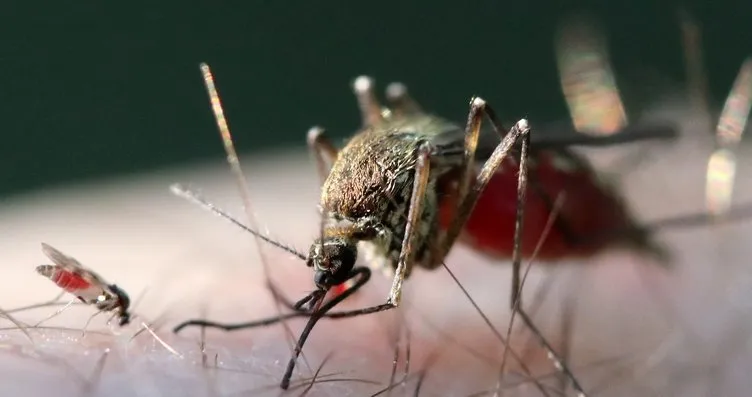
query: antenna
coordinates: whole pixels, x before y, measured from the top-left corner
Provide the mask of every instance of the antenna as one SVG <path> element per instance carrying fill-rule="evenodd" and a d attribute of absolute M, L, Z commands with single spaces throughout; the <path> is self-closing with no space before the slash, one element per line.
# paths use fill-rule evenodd
<path fill-rule="evenodd" d="M 215 118 L 227 157 L 227 161 L 235 177 L 238 188 L 249 225 L 253 229 L 259 230 L 251 204 L 250 191 L 236 152 L 228 124 L 225 117 L 218 91 L 216 88 L 213 75 L 209 66 L 205 63 L 201 63 L 200 67 Z M 267 285 L 271 285 L 272 283 L 269 271 L 269 267 L 259 239 L 261 235 L 254 233 L 254 239 L 262 264 L 265 281 Z M 293 343 L 294 337 L 290 329 L 284 321 L 282 324 L 286 334 L 289 347 L 293 350 Z M 275 308 L 280 315 L 281 309 L 278 301 L 274 299 Z M 309 369 L 310 365 L 305 361 Z"/>

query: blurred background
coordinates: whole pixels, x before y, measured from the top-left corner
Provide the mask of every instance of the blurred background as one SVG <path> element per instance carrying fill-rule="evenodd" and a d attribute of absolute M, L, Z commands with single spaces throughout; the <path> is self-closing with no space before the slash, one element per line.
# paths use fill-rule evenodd
<path fill-rule="evenodd" d="M 681 95 L 687 80 L 679 16 L 682 9 L 694 18 L 702 32 L 702 50 L 710 102 L 715 110 L 722 105 L 742 62 L 752 49 L 752 3 L 739 1 L 699 2 L 606 1 L 565 5 L 560 2 L 387 2 L 256 1 L 221 3 L 160 2 L 145 6 L 116 2 L 13 2 L 2 7 L 2 74 L 0 80 L 2 139 L 0 146 L 0 198 L 51 185 L 136 172 L 195 161 L 221 158 L 222 153 L 198 68 L 199 62 L 208 62 L 213 68 L 240 151 L 255 151 L 304 146 L 306 129 L 315 124 L 325 126 L 333 137 L 342 138 L 352 133 L 360 121 L 350 87 L 353 78 L 363 73 L 375 77 L 379 92 L 392 80 L 404 81 L 426 109 L 463 122 L 471 95 L 482 95 L 507 121 L 526 116 L 536 123 L 568 119 L 567 110 L 559 81 L 554 45 L 559 22 L 574 13 L 587 12 L 599 22 L 605 34 L 615 75 L 629 115 L 636 115 L 669 93 Z"/>

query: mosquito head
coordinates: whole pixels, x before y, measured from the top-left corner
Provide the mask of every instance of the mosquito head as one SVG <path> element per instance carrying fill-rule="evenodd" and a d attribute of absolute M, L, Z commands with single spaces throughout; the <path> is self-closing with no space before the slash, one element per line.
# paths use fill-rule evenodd
<path fill-rule="evenodd" d="M 344 282 L 350 277 L 350 273 L 353 268 L 357 258 L 357 248 L 354 240 L 339 236 L 334 236 L 316 240 L 311 246 L 306 262 L 307 266 L 314 268 L 315 272 L 314 281 L 317 286 L 322 289 L 326 289 Z"/>
<path fill-rule="evenodd" d="M 129 324 L 131 320 L 131 315 L 128 311 L 124 311 L 120 313 L 119 318 L 119 326 L 125 326 Z"/>
<path fill-rule="evenodd" d="M 109 286 L 110 292 L 116 297 L 116 301 L 115 305 L 119 308 L 120 313 L 119 318 L 119 325 L 122 326 L 129 324 L 131 316 L 128 310 L 130 303 L 130 299 L 128 295 L 120 288 L 113 284 Z"/>

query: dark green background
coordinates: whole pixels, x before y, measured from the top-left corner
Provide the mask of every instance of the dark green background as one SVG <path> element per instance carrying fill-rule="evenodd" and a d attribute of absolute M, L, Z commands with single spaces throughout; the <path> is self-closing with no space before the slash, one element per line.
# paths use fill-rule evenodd
<path fill-rule="evenodd" d="M 222 152 L 198 69 L 201 60 L 211 63 L 241 151 L 304 143 L 306 130 L 313 124 L 323 124 L 334 136 L 347 136 L 360 122 L 350 90 L 351 79 L 360 74 L 374 75 L 381 90 L 388 81 L 403 80 L 428 110 L 463 121 L 471 95 L 483 95 L 507 119 L 528 116 L 534 123 L 566 118 L 554 61 L 553 36 L 559 18 L 575 10 L 591 10 L 607 29 L 612 59 L 630 111 L 638 111 L 664 89 L 682 87 L 684 71 L 676 7 L 685 5 L 703 25 L 705 60 L 714 101 L 722 101 L 752 44 L 752 4 L 748 1 L 679 3 L 643 1 L 605 1 L 578 8 L 570 2 L 484 1 L 480 2 L 416 1 L 391 2 L 247 1 L 209 5 L 184 1 L 143 3 L 107 1 L 91 2 L 5 2 L 1 11 L 0 114 L 2 137 L 0 145 L 0 195 L 22 192 L 48 184 L 142 170 L 199 159 L 221 158 Z"/>

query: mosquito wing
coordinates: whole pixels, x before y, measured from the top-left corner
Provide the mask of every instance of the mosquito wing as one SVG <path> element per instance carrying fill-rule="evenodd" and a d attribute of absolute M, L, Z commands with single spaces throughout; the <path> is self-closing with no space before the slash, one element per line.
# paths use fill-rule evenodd
<path fill-rule="evenodd" d="M 61 288 L 68 292 L 77 296 L 83 301 L 87 303 L 95 303 L 106 292 L 108 284 L 98 275 L 85 267 L 75 259 L 64 254 L 46 243 L 42 243 L 42 250 L 48 258 L 52 261 L 54 265 L 42 265 L 37 267 L 37 272 L 48 278 Z"/>

